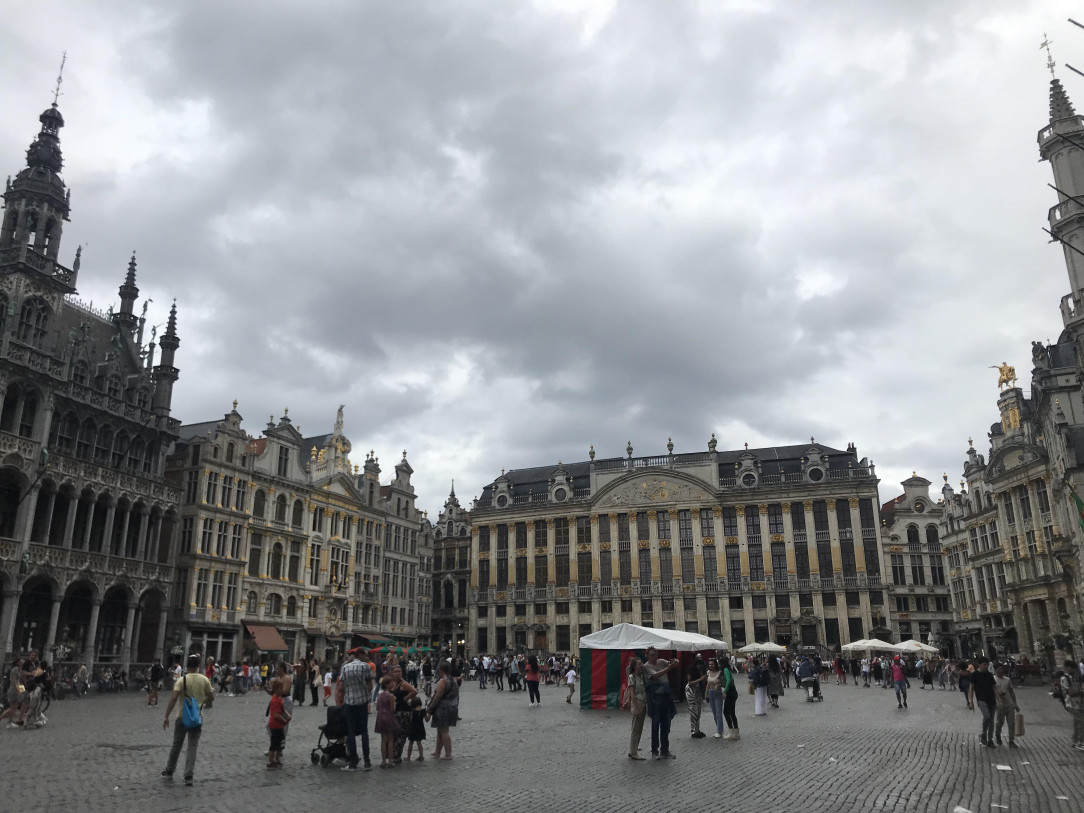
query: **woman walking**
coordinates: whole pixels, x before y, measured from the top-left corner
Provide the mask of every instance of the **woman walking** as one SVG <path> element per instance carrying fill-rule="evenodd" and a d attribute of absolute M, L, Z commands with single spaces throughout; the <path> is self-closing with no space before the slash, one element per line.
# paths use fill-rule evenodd
<path fill-rule="evenodd" d="M 628 670 L 628 679 L 624 698 L 623 707 L 632 709 L 632 726 L 628 756 L 632 760 L 645 760 L 639 752 L 639 745 L 642 734 L 644 721 L 647 711 L 647 691 L 643 676 L 642 663 L 638 658 L 633 658 L 629 661 Z"/>
<path fill-rule="evenodd" d="M 393 764 L 401 764 L 403 751 L 412 723 L 412 716 L 410 702 L 418 693 L 416 688 L 403 678 L 403 672 L 400 664 L 395 664 L 390 668 L 387 676 L 388 682 L 387 691 L 394 696 L 394 713 L 398 726 L 394 729 L 393 750 Z"/>
<path fill-rule="evenodd" d="M 647 650 L 647 661 L 642 668 L 645 675 L 645 682 L 647 689 L 648 714 L 652 721 L 651 745 L 653 759 L 672 759 L 677 758 L 670 751 L 669 736 L 672 719 L 676 714 L 676 708 L 673 698 L 668 675 L 678 664 L 676 656 L 672 661 L 659 660 L 657 649 L 650 646 Z"/>
<path fill-rule="evenodd" d="M 760 660 L 750 673 L 750 680 L 754 688 L 754 712 L 755 716 L 766 716 L 769 702 L 768 694 L 768 690 L 770 683 L 770 676 L 764 663 Z"/>
<path fill-rule="evenodd" d="M 768 667 L 770 683 L 768 688 L 768 692 L 772 707 L 779 708 L 778 698 L 784 695 L 784 688 L 782 682 L 782 672 L 779 663 L 779 659 L 770 655 L 768 657 Z"/>
<path fill-rule="evenodd" d="M 722 670 L 723 674 L 722 689 L 724 697 L 723 710 L 723 716 L 728 728 L 728 732 L 723 739 L 740 740 L 739 724 L 736 712 L 736 704 L 738 693 L 736 686 L 734 669 L 730 662 L 726 660 Z"/>
<path fill-rule="evenodd" d="M 540 702 L 539 683 L 541 679 L 541 674 L 538 661 L 535 655 L 528 655 L 527 664 L 527 668 L 525 681 L 527 685 L 530 700 L 529 707 L 536 707 L 540 706 Z"/>
<path fill-rule="evenodd" d="M 724 697 L 723 688 L 723 673 L 716 658 L 711 658 L 708 662 L 706 677 L 706 696 L 714 719 L 716 730 L 713 738 L 721 738 L 723 734 L 724 721 L 723 714 Z"/>
<path fill-rule="evenodd" d="M 451 668 L 448 661 L 441 661 L 438 666 L 438 679 L 436 683 L 433 696 L 426 709 L 426 720 L 437 730 L 435 751 L 431 753 L 432 758 L 452 760 L 452 746 L 449 728 L 455 726 L 458 718 L 458 708 L 459 688 L 457 683 L 450 675 Z M 444 756 L 440 755 L 443 750 Z"/>

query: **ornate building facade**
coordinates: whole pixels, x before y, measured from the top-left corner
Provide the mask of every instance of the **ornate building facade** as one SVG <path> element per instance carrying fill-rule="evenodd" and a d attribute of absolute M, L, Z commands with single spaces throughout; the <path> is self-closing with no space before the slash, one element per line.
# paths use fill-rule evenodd
<path fill-rule="evenodd" d="M 588 461 L 505 472 L 486 488 L 472 508 L 467 640 L 472 653 L 510 648 L 565 652 L 575 649 L 581 636 L 623 621 L 719 636 L 736 648 L 749 642 L 770 640 L 825 651 L 859 638 L 885 633 L 885 589 L 879 532 L 877 479 L 873 465 L 851 446 L 842 451 L 815 444 L 718 452 L 714 435 L 705 452 L 674 454 L 672 442 L 663 456 L 633 457 L 630 443 L 625 458 Z"/>
<path fill-rule="evenodd" d="M 444 505 L 433 533 L 434 556 L 433 581 L 433 638 L 435 646 L 464 655 L 466 648 L 466 631 L 470 621 L 468 609 L 469 586 L 471 579 L 471 514 L 462 508 L 455 494 L 453 482 L 451 491 Z M 510 564 L 505 550 L 504 565 L 497 566 L 507 568 Z"/>
<path fill-rule="evenodd" d="M 889 568 L 885 572 L 889 595 L 888 627 L 891 631 L 890 641 L 918 640 L 941 648 L 946 655 L 954 657 L 958 650 L 954 637 L 952 601 L 948 584 L 945 551 L 941 539 L 941 522 L 944 510 L 940 500 L 932 500 L 929 493 L 930 481 L 915 475 L 902 482 L 904 493 L 881 507 L 882 525 L 881 533 L 883 558 Z"/>
<path fill-rule="evenodd" d="M 164 457 L 180 425 L 171 415 L 172 388 L 178 377 L 174 359 L 179 343 L 175 305 L 161 339 L 144 344 L 146 302 L 141 316 L 133 310 L 139 293 L 134 255 L 119 290 L 119 308 L 102 313 L 75 299 L 82 250 L 76 249 L 70 268 L 60 263 L 62 230 L 70 215 L 69 193 L 63 180 L 59 132 L 65 123 L 55 103 L 40 116 L 41 129 L 27 153 L 26 167 L 6 183 L 0 239 L 0 577 L 3 593 L 0 627 L 4 659 L 36 649 L 46 658 L 126 666 L 130 661 L 146 662 L 163 653 L 172 587 L 175 519 L 179 493 L 164 480 Z"/>
<path fill-rule="evenodd" d="M 1074 644 L 1079 650 L 1084 602 L 1084 523 L 1073 495 L 1084 491 L 1084 395 L 1081 385 L 1084 368 L 1084 204 L 1084 117 L 1077 115 L 1059 79 L 1050 84 L 1050 120 L 1038 133 L 1039 157 L 1051 164 L 1058 201 L 1048 212 L 1049 233 L 1062 244 L 1071 291 L 1060 302 L 1063 329 L 1056 343 L 1032 342 L 1031 393 L 1017 386 L 1015 370 L 1006 363 L 1000 366 L 998 409 L 1001 418 L 989 430 L 989 460 L 972 446 L 968 449 L 961 492 L 943 488 L 946 508 L 943 532 L 952 543 L 950 558 L 952 588 L 958 621 L 967 623 L 961 643 L 968 650 L 1032 655 L 1053 654 Z"/>
<path fill-rule="evenodd" d="M 352 442 L 344 435 L 342 406 L 330 433 L 305 438 L 286 413 L 277 421 L 272 417 L 258 438 L 244 431 L 236 403 L 221 421 L 183 426 L 168 463 L 169 477 L 183 493 L 175 607 L 176 647 L 183 652 L 194 647 L 223 660 L 315 654 L 321 660 L 337 661 L 353 646 L 382 641 L 409 644 L 429 640 L 428 542 L 430 530 L 425 516 L 414 507 L 409 464 L 404 453 L 392 485 L 381 488 L 379 463 L 370 451 L 361 467 L 351 464 Z M 391 615 L 385 593 L 395 600 L 396 614 Z M 387 557 L 393 550 L 398 567 L 389 567 Z"/>

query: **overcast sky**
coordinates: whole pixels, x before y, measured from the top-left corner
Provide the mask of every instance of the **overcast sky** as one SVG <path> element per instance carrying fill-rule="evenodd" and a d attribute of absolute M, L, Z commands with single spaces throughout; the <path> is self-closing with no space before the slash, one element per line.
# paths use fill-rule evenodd
<path fill-rule="evenodd" d="M 84 243 L 79 293 L 99 307 L 116 301 L 130 252 L 137 250 L 141 291 L 157 324 L 177 297 L 181 343 L 173 414 L 186 423 L 218 418 L 236 397 L 252 435 L 285 408 L 306 435 L 329 431 L 341 402 L 357 462 L 375 448 L 387 479 L 405 447 L 420 501 L 434 520 L 454 478 L 461 501 L 475 497 L 501 470 L 585 459 L 591 443 L 600 456 L 663 454 L 670 435 L 678 452 L 703 450 L 714 431 L 722 449 L 816 441 L 841 448 L 851 441 L 876 462 L 886 499 L 913 470 L 940 485 L 942 471 L 958 483 L 970 434 L 985 454 L 989 425 L 998 419 L 995 364 L 1008 360 L 1028 387 L 1031 340 L 1058 337 L 1060 297 L 1069 290 L 1061 252 L 1040 229 L 1054 199 L 1049 164 L 1039 163 L 1035 135 L 1047 120 L 1049 77 L 1039 45 L 1047 30 L 1069 95 L 1084 109 L 1084 81 L 1059 65 L 1084 63 L 1084 32 L 1066 22 L 1077 4 L 1057 0 L 899 3 L 635 2 L 149 2 L 40 0 L 21 5 L 0 36 L 3 112 L 0 159 L 14 175 L 48 105 L 62 50 L 69 52 L 60 104 L 72 219 L 65 227 L 62 261 Z"/>

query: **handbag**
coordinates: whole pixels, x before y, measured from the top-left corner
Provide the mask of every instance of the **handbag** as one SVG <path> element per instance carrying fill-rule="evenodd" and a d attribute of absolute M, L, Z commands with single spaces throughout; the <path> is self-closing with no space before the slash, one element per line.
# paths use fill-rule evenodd
<path fill-rule="evenodd" d="M 753 682 L 750 680 L 748 683 L 748 694 L 753 695 L 755 694 L 756 688 Z"/>
<path fill-rule="evenodd" d="M 202 724 L 202 717 L 199 705 L 195 698 L 185 694 L 183 699 L 182 718 L 182 723 L 185 728 L 190 729 L 200 728 Z M 182 680 L 182 691 L 186 694 L 186 675 Z"/>
<path fill-rule="evenodd" d="M 1016 737 L 1025 736 L 1025 720 L 1023 712 L 1016 712 L 1015 716 L 1014 735 Z"/>

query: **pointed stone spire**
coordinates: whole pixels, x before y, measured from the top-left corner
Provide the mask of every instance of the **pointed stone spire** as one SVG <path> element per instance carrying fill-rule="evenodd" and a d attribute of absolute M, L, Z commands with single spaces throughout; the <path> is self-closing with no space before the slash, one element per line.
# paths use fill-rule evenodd
<path fill-rule="evenodd" d="M 451 484 L 450 497 L 453 498 L 455 497 L 454 484 L 454 479 L 452 479 Z"/>
<path fill-rule="evenodd" d="M 167 326 L 164 337 L 176 338 L 177 314 L 176 301 L 174 300 L 172 304 L 169 316 L 167 322 Z"/>
<path fill-rule="evenodd" d="M 1051 123 L 1061 120 L 1076 117 L 1074 108 L 1066 92 L 1058 78 L 1051 79 L 1050 95 L 1050 119 Z"/>

